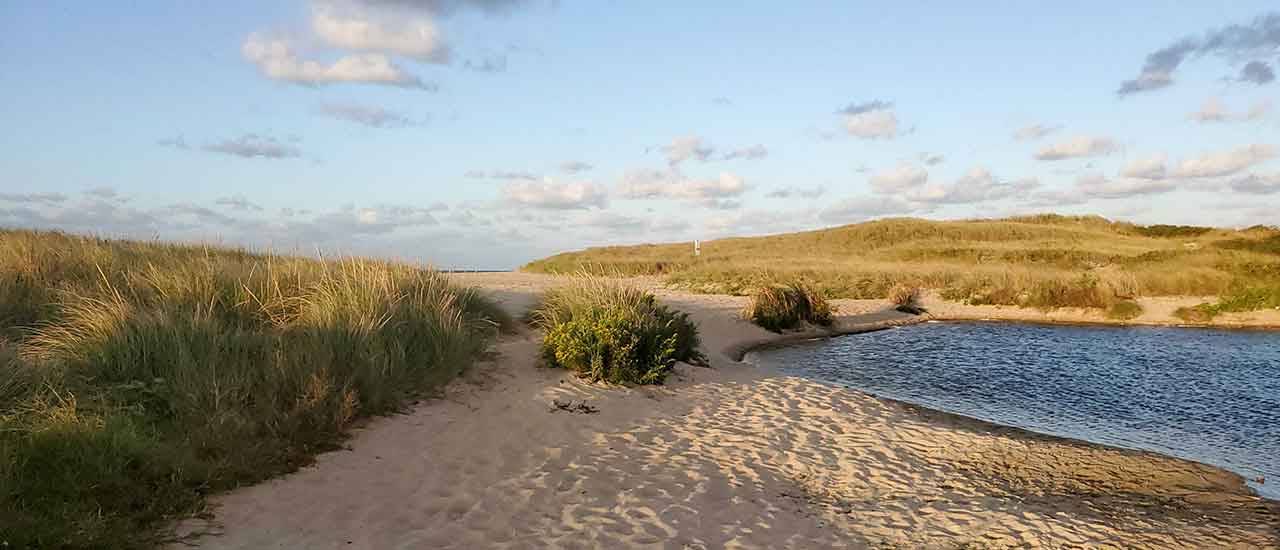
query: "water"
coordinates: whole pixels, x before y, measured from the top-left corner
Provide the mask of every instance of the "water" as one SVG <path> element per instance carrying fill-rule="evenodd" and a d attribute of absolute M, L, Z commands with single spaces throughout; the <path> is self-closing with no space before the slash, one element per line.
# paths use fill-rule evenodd
<path fill-rule="evenodd" d="M 970 323 L 928 323 L 879 332 L 815 341 L 752 353 L 752 360 L 795 375 L 850 387 L 878 395 L 1024 429 L 1122 447 L 1147 450 L 1221 466 L 1250 478 L 1265 476 L 1267 483 L 1252 485 L 1265 497 L 1280 500 L 1280 333 L 1176 328 L 1087 327 L 974 322 Z"/>

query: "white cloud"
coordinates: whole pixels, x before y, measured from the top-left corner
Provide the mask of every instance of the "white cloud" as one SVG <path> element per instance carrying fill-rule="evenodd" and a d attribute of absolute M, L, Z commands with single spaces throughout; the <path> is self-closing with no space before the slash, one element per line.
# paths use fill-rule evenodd
<path fill-rule="evenodd" d="M 1271 194 L 1280 193 L 1280 172 L 1274 172 L 1269 174 L 1252 174 L 1240 177 L 1231 181 L 1229 185 L 1231 189 L 1237 192 L 1252 194 Z"/>
<path fill-rule="evenodd" d="M 366 106 L 353 104 L 324 104 L 319 108 L 319 112 L 326 116 L 375 128 L 397 128 L 415 125 L 416 123 L 406 115 L 379 107 Z"/>
<path fill-rule="evenodd" d="M 1265 144 L 1254 144 L 1229 151 L 1216 153 L 1209 153 L 1199 157 L 1185 160 L 1179 164 L 1172 174 L 1177 177 L 1192 178 L 1216 177 L 1234 174 L 1275 157 L 1275 147 Z"/>
<path fill-rule="evenodd" d="M 845 114 L 844 125 L 846 131 L 853 136 L 864 139 L 890 139 L 898 136 L 898 120 L 893 111 L 888 108 L 879 108 L 851 114 Z"/>
<path fill-rule="evenodd" d="M 1162 153 L 1158 153 L 1147 157 L 1143 157 L 1133 160 L 1121 170 L 1120 175 L 1124 177 L 1151 180 L 1157 180 L 1164 179 L 1166 175 L 1166 156 Z"/>
<path fill-rule="evenodd" d="M 921 167 L 911 164 L 903 163 L 891 169 L 876 173 L 869 178 L 869 182 L 875 192 L 883 194 L 896 193 L 924 185 L 928 179 L 928 172 Z"/>
<path fill-rule="evenodd" d="M 1062 129 L 1062 125 L 1047 125 L 1038 123 L 1020 128 L 1014 134 L 1014 139 L 1018 141 L 1030 141 L 1037 140 L 1058 131 Z"/>
<path fill-rule="evenodd" d="M 1035 160 L 1048 161 L 1054 161 L 1075 158 L 1098 156 L 1108 154 L 1117 150 L 1117 146 L 1112 139 L 1104 137 L 1078 136 L 1062 141 L 1042 149 L 1034 155 Z"/>
<path fill-rule="evenodd" d="M 408 16 L 398 13 L 393 16 L 387 14 L 380 16 L 371 11 L 354 9 L 338 10 L 334 6 L 322 4 L 314 8 L 312 16 L 312 29 L 315 35 L 331 46 L 347 50 L 394 54 L 430 63 L 448 63 L 450 53 L 437 26 L 430 18 L 422 16 Z"/>
<path fill-rule="evenodd" d="M 595 168 L 591 164 L 579 161 L 566 161 L 559 166 L 562 172 L 570 174 L 574 174 L 589 171 Z"/>
<path fill-rule="evenodd" d="M 514 205 L 556 210 L 596 208 L 603 208 L 607 203 L 607 193 L 604 188 L 589 182 L 559 183 L 549 180 L 540 182 L 520 181 L 508 184 L 503 190 L 503 195 L 508 202 Z"/>
<path fill-rule="evenodd" d="M 715 179 L 687 179 L 673 173 L 659 170 L 633 170 L 624 175 L 623 181 L 619 185 L 619 193 L 623 198 L 634 199 L 649 199 L 658 198 L 699 200 L 732 198 L 742 195 L 748 188 L 742 178 L 730 172 L 723 172 Z"/>
<path fill-rule="evenodd" d="M 220 198 L 215 201 L 215 205 L 221 206 L 238 211 L 261 211 L 264 209 L 241 195 L 236 196 L 226 197 Z"/>
<path fill-rule="evenodd" d="M 0 201 L 21 204 L 44 204 L 49 205 L 62 203 L 69 199 L 65 194 L 49 192 L 41 193 L 6 193 L 0 192 Z"/>
<path fill-rule="evenodd" d="M 788 198 L 795 197 L 809 199 L 817 198 L 825 194 L 826 190 L 823 186 L 818 186 L 806 188 L 804 187 L 794 187 L 788 186 L 769 192 L 765 196 L 769 198 Z"/>
<path fill-rule="evenodd" d="M 714 152 L 715 148 L 705 143 L 701 137 L 694 135 L 676 137 L 669 145 L 662 147 L 667 156 L 668 161 L 673 167 L 689 159 L 695 159 L 706 162 Z"/>
<path fill-rule="evenodd" d="M 1229 122 L 1241 122 L 1258 120 L 1264 118 L 1271 108 L 1271 102 L 1267 100 L 1262 100 L 1254 104 L 1245 112 L 1237 113 L 1230 111 L 1217 97 L 1210 97 L 1198 111 L 1189 115 L 1190 119 L 1202 123 Z"/>
<path fill-rule="evenodd" d="M 768 156 L 768 151 L 766 147 L 760 144 L 755 145 L 731 151 L 725 154 L 721 158 L 725 160 L 741 159 L 748 160 L 755 160 L 762 159 Z"/>
<path fill-rule="evenodd" d="M 248 37 L 242 47 L 242 56 L 259 67 L 260 73 L 269 78 L 302 85 L 314 86 L 338 83 L 367 83 L 428 90 L 435 90 L 435 85 L 425 83 L 417 77 L 407 73 L 383 54 L 361 54 L 344 56 L 328 64 L 299 58 L 288 42 L 280 39 L 271 39 L 256 33 Z"/>
<path fill-rule="evenodd" d="M 987 169 L 982 167 L 975 167 L 950 185 L 928 185 L 909 191 L 905 197 L 912 201 L 937 204 L 966 204 L 1007 199 L 1025 194 L 1039 187 L 1039 183 L 1034 177 L 1013 182 L 998 182 Z"/>
<path fill-rule="evenodd" d="M 228 139 L 215 143 L 207 144 L 202 147 L 204 151 L 249 158 L 283 159 L 299 157 L 301 153 L 297 148 L 289 144 L 282 142 L 275 138 L 249 133 L 235 139 Z"/>
<path fill-rule="evenodd" d="M 1076 179 L 1076 190 L 1087 197 L 1108 198 L 1121 198 L 1144 195 L 1158 194 L 1174 190 L 1175 186 L 1172 182 L 1161 180 L 1140 179 L 1112 180 L 1107 178 L 1101 174 L 1085 174 Z"/>

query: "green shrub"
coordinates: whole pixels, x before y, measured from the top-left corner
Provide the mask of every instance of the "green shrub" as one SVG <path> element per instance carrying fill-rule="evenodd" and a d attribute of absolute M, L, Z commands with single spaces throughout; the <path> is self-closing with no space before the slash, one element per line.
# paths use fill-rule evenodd
<path fill-rule="evenodd" d="M 1130 320 L 1141 316 L 1143 312 L 1143 308 L 1137 303 L 1133 301 L 1126 300 L 1114 303 L 1107 311 L 1107 316 L 1112 319 L 1121 320 Z"/>
<path fill-rule="evenodd" d="M 354 417 L 397 411 L 413 398 L 434 389 L 471 363 L 509 318 L 477 294 L 453 287 L 442 274 L 403 265 L 356 259 L 326 262 L 199 247 L 80 238 L 57 233 L 0 232 L 0 312 L 9 331 L 0 333 L 0 540 L 16 548 L 127 548 L 159 545 L 169 521 L 202 511 L 207 495 L 291 471 L 310 462 L 317 452 L 336 447 Z"/>
<path fill-rule="evenodd" d="M 811 287 L 803 283 L 794 282 L 786 285 L 771 285 L 759 289 L 752 295 L 748 304 L 742 312 L 742 317 L 770 331 L 779 332 L 783 330 L 797 328 L 803 322 L 826 326 L 831 325 L 833 311 L 828 301 Z"/>
<path fill-rule="evenodd" d="M 532 314 L 533 323 L 545 332 L 542 345 L 542 356 L 547 365 L 570 370 L 589 380 L 623 384 L 661 384 L 676 362 L 682 361 L 694 364 L 705 364 L 705 358 L 698 349 L 700 342 L 696 326 L 685 313 L 675 311 L 657 303 L 655 297 L 647 292 L 585 275 L 580 275 L 571 285 L 548 291 L 541 304 Z"/>

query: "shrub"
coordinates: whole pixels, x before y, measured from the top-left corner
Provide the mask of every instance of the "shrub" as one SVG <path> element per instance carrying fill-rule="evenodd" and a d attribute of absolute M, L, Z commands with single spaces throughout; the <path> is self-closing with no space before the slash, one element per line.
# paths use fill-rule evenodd
<path fill-rule="evenodd" d="M 1112 319 L 1121 320 L 1130 320 L 1141 316 L 1143 312 L 1143 308 L 1136 302 L 1127 300 L 1114 303 L 1107 311 L 1107 316 Z"/>
<path fill-rule="evenodd" d="M 1211 304 L 1207 303 L 1203 303 L 1196 306 L 1190 307 L 1179 307 L 1174 311 L 1174 315 L 1186 322 L 1193 323 L 1206 323 L 1211 321 L 1220 312 Z"/>
<path fill-rule="evenodd" d="M 917 286 L 913 285 L 899 284 L 890 289 L 888 296 L 888 300 L 893 304 L 898 311 L 918 315 L 926 311 L 922 304 L 922 290 Z"/>
<path fill-rule="evenodd" d="M 786 285 L 772 285 L 761 288 L 751 295 L 750 301 L 742 313 L 743 317 L 768 330 L 776 332 L 797 327 L 803 322 L 826 326 L 832 323 L 832 308 L 826 299 L 812 288 L 803 283 L 794 282 Z"/>
<path fill-rule="evenodd" d="M 542 346 L 542 357 L 548 366 L 566 368 L 589 380 L 623 384 L 661 384 L 676 362 L 682 361 L 694 364 L 705 364 L 705 358 L 698 349 L 700 342 L 696 326 L 686 315 L 659 304 L 651 293 L 581 274 L 571 285 L 549 291 L 532 314 L 533 324 L 545 331 Z"/>
<path fill-rule="evenodd" d="M 146 547 L 160 543 L 166 522 L 202 511 L 207 495 L 291 471 L 309 462 L 316 453 L 337 446 L 353 418 L 396 411 L 414 397 L 432 390 L 470 364 L 505 320 L 493 304 L 467 290 L 454 288 L 442 274 L 403 265 L 356 259 L 326 262 L 199 247 L 104 240 L 35 232 L 0 232 L 0 313 L 11 330 L 0 334 L 0 539 L 15 548 Z"/>

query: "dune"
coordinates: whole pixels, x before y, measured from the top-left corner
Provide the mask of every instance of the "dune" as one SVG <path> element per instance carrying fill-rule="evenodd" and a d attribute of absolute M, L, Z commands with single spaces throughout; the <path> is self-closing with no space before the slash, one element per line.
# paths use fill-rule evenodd
<path fill-rule="evenodd" d="M 405 414 L 373 420 L 355 432 L 348 449 L 320 455 L 316 464 L 291 475 L 217 496 L 211 518 L 183 523 L 184 542 L 206 548 L 974 548 L 1071 547 L 1134 548 L 1266 548 L 1280 546 L 1280 504 L 1257 497 L 1238 475 L 1199 463 L 1044 436 L 916 407 L 773 372 L 738 360 L 745 349 L 787 338 L 821 337 L 825 330 L 780 337 L 737 319 L 744 298 L 655 290 L 661 300 L 690 314 L 699 324 L 711 368 L 680 365 L 664 386 L 627 388 L 588 384 L 565 372 L 537 367 L 538 336 L 530 331 L 501 340 L 492 358 Z M 459 281 L 485 289 L 515 313 L 526 310 L 557 277 L 522 273 L 454 274 Z M 874 330 L 919 320 L 872 301 L 842 301 L 837 333 Z"/>

